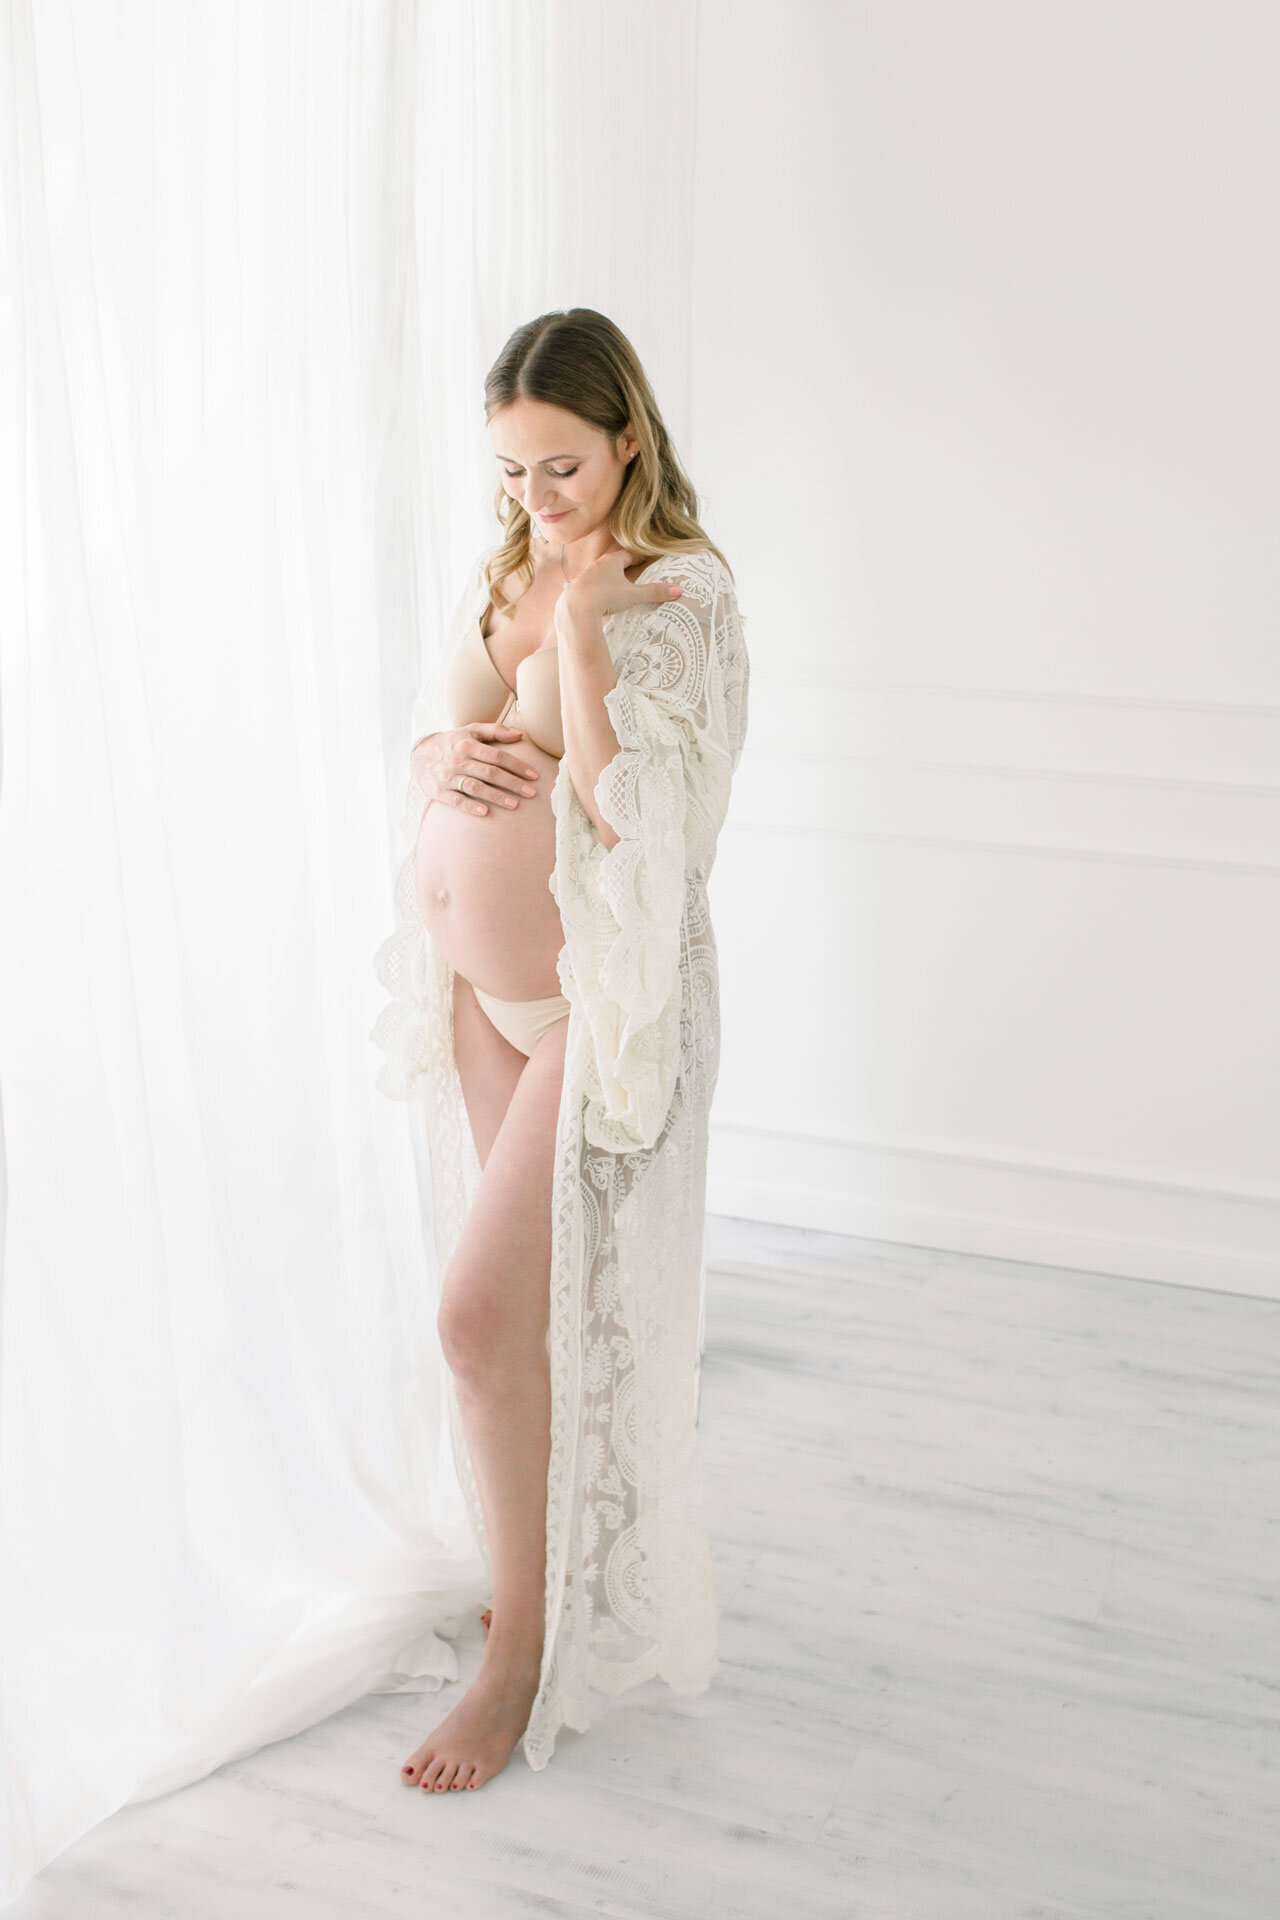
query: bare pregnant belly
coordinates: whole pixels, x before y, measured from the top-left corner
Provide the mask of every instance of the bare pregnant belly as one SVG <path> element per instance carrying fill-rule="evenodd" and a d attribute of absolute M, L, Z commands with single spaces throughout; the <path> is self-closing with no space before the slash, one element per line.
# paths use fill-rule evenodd
<path fill-rule="evenodd" d="M 555 861 L 555 825 L 549 797 L 560 763 L 525 738 L 520 748 L 540 770 L 535 797 L 520 796 L 515 809 L 491 801 L 484 816 L 437 801 L 427 806 L 416 845 L 415 872 L 418 906 L 427 934 L 448 965 L 483 991 L 507 1000 L 541 998 L 561 990 L 555 963 L 564 940 L 559 910 L 548 888 Z"/>

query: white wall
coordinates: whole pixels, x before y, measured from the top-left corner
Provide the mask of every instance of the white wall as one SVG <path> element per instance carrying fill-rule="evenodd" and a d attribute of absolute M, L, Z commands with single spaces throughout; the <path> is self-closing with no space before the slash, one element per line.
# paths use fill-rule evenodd
<path fill-rule="evenodd" d="M 1275 206 L 1280 130 L 1273 108 L 1280 10 L 1258 3 L 954 4 L 703 1 L 701 5 L 690 467 L 738 577 L 753 659 L 751 730 L 711 887 L 722 969 L 724 1042 L 709 1169 L 713 1211 L 1280 1297 L 1280 653 L 1277 648 L 1279 290 Z"/>

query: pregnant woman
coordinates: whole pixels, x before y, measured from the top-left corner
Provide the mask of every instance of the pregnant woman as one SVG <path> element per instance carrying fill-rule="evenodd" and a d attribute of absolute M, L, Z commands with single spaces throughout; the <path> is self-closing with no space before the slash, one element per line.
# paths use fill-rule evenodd
<path fill-rule="evenodd" d="M 432 1792 L 476 1788 L 503 1767 L 520 1739 L 533 1769 L 548 1763 L 561 1725 L 587 1730 L 589 1687 L 614 1695 L 658 1675 L 680 1694 L 705 1690 L 716 1667 L 715 1607 L 695 1451 L 708 1111 L 719 1064 L 718 967 L 705 890 L 747 723 L 748 664 L 731 571 L 698 522 L 696 503 L 633 347 L 602 313 L 576 309 L 543 315 L 514 333 L 485 382 L 485 413 L 497 467 L 498 545 L 476 561 L 412 720 L 411 776 L 396 897 L 401 919 L 375 961 L 392 998 L 373 1031 L 388 1056 L 378 1083 L 389 1096 L 424 1101 L 450 1423 L 457 1469 L 492 1590 L 483 1666 L 458 1705 L 405 1762 L 402 1780 Z"/>

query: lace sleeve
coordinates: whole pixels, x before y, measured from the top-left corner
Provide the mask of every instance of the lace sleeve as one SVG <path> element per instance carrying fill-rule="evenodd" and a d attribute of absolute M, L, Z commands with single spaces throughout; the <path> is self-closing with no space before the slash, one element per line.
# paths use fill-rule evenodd
<path fill-rule="evenodd" d="M 679 1066 L 682 999 L 681 942 L 688 876 L 697 868 L 706 880 L 746 727 L 746 659 L 732 582 L 714 553 L 664 556 L 644 571 L 645 583 L 678 578 L 685 589 L 679 600 L 624 611 L 615 685 L 604 698 L 620 749 L 600 774 L 594 796 L 602 817 L 620 838 L 606 849 L 566 775 L 553 790 L 561 852 L 551 881 L 566 933 L 560 971 L 563 991 L 585 1014 L 590 1040 L 584 1128 L 594 1146 L 619 1153 L 653 1146 L 668 1112 Z"/>

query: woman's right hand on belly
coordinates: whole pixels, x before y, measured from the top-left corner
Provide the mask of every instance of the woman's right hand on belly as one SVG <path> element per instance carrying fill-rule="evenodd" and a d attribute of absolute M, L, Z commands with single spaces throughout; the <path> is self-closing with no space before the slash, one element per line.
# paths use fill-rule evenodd
<path fill-rule="evenodd" d="M 538 771 L 504 744 L 523 738 L 522 730 L 490 722 L 477 722 L 429 735 L 415 745 L 411 754 L 411 774 L 429 803 L 437 801 L 479 814 L 487 813 L 491 804 L 508 809 L 516 806 L 520 797 L 536 797 Z"/>

